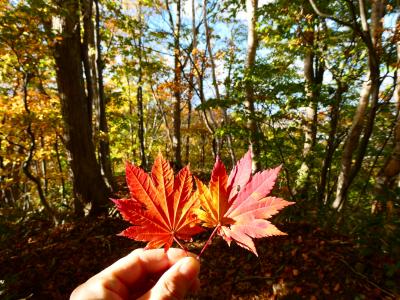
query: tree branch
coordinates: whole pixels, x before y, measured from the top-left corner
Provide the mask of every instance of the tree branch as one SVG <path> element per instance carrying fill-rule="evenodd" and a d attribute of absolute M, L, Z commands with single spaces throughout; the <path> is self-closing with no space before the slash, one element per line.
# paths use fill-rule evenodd
<path fill-rule="evenodd" d="M 319 9 L 314 1 L 315 0 L 309 0 L 309 2 L 313 9 L 316 14 L 321 17 L 324 18 L 330 19 L 330 20 L 334 21 L 339 24 L 350 28 L 355 29 L 355 28 L 354 24 L 352 24 L 346 21 L 338 19 L 339 18 L 333 17 L 333 16 L 323 12 Z"/>

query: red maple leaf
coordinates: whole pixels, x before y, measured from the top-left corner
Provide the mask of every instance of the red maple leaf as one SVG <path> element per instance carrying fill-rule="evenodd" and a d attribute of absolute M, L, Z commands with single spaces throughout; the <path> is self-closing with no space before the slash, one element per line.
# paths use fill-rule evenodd
<path fill-rule="evenodd" d="M 174 179 L 173 170 L 168 162 L 159 154 L 153 165 L 150 177 L 143 169 L 128 163 L 126 165 L 126 178 L 131 198 L 129 199 L 123 199 L 113 200 L 117 208 L 125 220 L 129 221 L 133 225 L 119 234 L 138 241 L 148 241 L 146 248 L 158 248 L 163 246 L 166 252 L 175 240 L 183 248 L 178 240 L 190 240 L 192 236 L 202 231 L 201 227 L 197 226 L 198 219 L 193 211 L 200 206 L 196 197 L 194 197 L 192 176 L 188 166 L 180 170 Z"/>
<path fill-rule="evenodd" d="M 252 162 L 250 150 L 237 164 L 233 169 L 228 177 L 225 167 L 221 160 L 217 157 L 212 173 L 210 182 L 208 187 L 196 178 L 197 190 L 197 196 L 200 200 L 202 208 L 197 210 L 198 217 L 202 221 L 204 226 L 211 227 L 215 227 L 215 229 L 209 240 L 210 240 L 216 232 L 220 235 L 230 244 L 232 240 L 241 246 L 257 255 L 257 252 L 252 238 L 258 238 L 276 235 L 285 235 L 267 220 L 281 209 L 295 203 L 274 197 L 267 197 L 273 188 L 281 167 L 270 169 L 257 173 L 252 176 Z"/>

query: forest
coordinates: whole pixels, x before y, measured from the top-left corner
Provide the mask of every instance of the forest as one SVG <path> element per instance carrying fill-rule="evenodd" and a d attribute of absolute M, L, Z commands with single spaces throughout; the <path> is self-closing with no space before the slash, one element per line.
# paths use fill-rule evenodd
<path fill-rule="evenodd" d="M 201 290 L 195 299 L 400 299 L 400 65 L 400 3 L 392 0 L 135 0 L 0 0 L 0 299 L 66 299 L 75 287 L 113 262 L 144 244 L 116 235 L 128 226 L 111 200 L 129 197 L 125 168 L 129 162 L 149 173 L 159 153 L 169 162 L 176 173 L 188 164 L 193 175 L 208 184 L 216 159 L 221 159 L 229 172 L 247 152 L 251 152 L 253 173 L 282 166 L 272 195 L 295 203 L 273 218 L 271 222 L 288 235 L 256 239 L 258 257 L 237 245 L 228 246 L 221 238 L 215 238 L 201 258 Z M 186 244 L 190 251 L 198 254 L 209 234 L 205 232 Z"/>

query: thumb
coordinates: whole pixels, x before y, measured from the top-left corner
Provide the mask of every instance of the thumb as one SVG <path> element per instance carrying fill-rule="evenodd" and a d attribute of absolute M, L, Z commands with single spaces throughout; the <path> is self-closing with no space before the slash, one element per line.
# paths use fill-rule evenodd
<path fill-rule="evenodd" d="M 198 260 L 192 257 L 185 257 L 180 260 L 164 273 L 153 288 L 139 299 L 143 299 L 179 300 L 183 299 L 187 293 L 197 289 L 199 285 L 198 276 L 200 269 L 200 265 Z"/>

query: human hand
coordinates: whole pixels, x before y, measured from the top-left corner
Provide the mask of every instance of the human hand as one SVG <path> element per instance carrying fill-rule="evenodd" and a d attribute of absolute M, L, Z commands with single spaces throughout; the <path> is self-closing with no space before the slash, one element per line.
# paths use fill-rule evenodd
<path fill-rule="evenodd" d="M 194 255 L 181 249 L 174 248 L 170 248 L 166 254 L 163 249 L 155 249 L 149 250 L 137 249 L 94 276 L 74 290 L 70 296 L 70 300 L 107 299 L 107 300 L 138 299 L 142 300 L 153 299 L 183 299 L 186 294 L 197 291 L 201 285 L 198 277 L 200 266 L 199 262 Z"/>

